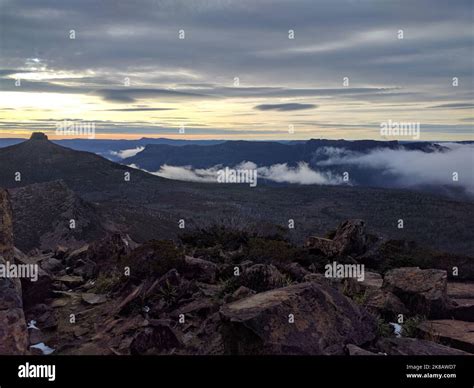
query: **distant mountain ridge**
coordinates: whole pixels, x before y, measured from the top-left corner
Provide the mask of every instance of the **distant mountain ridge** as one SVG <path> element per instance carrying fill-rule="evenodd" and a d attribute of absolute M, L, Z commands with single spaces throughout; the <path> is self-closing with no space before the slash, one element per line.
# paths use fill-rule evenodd
<path fill-rule="evenodd" d="M 150 138 L 144 137 L 136 140 L 119 139 L 115 140 L 109 139 L 85 139 L 77 138 L 69 139 L 51 140 L 52 143 L 57 144 L 61 146 L 80 151 L 93 152 L 114 161 L 118 161 L 122 158 L 116 154 L 120 151 L 137 148 L 144 147 L 149 144 L 163 144 L 172 145 L 177 147 L 190 144 L 197 145 L 211 145 L 225 142 L 225 140 L 192 140 L 178 139 L 156 138 Z M 0 149 L 2 148 L 21 143 L 27 140 L 23 138 L 0 138 Z"/>
<path fill-rule="evenodd" d="M 444 147 L 436 143 L 424 142 L 403 143 L 396 141 L 357 140 L 353 141 L 343 140 L 313 139 L 303 142 L 285 144 L 277 142 L 237 141 L 231 141 L 202 147 L 194 145 L 184 145 L 178 149 L 170 145 L 160 144 L 149 144 L 145 146 L 144 150 L 131 157 L 124 159 L 123 164 L 133 164 L 149 171 L 157 171 L 162 165 L 183 166 L 192 166 L 196 168 L 208 168 L 217 165 L 234 166 L 244 161 L 252 161 L 259 166 L 269 166 L 279 163 L 286 163 L 290 166 L 294 166 L 300 162 L 313 163 L 316 151 L 326 147 L 341 148 L 356 152 L 367 152 L 378 148 L 383 149 L 394 149 L 403 148 L 409 150 L 418 150 L 424 152 L 442 151 Z"/>

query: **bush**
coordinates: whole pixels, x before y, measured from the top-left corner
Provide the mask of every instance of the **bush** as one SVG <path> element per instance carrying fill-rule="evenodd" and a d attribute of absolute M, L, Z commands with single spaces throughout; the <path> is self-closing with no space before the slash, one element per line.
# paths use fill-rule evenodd
<path fill-rule="evenodd" d="M 240 248 L 240 246 L 247 243 L 250 236 L 248 232 L 240 230 L 232 229 L 221 226 L 214 225 L 206 229 L 199 229 L 184 233 L 180 235 L 180 240 L 185 244 L 197 248 L 207 248 L 216 246 L 220 246 L 225 250 L 236 250 Z"/>
<path fill-rule="evenodd" d="M 391 337 L 393 332 L 392 329 L 388 323 L 383 320 L 383 318 L 379 317 L 377 317 L 377 333 L 379 337 Z"/>
<path fill-rule="evenodd" d="M 283 263 L 287 262 L 289 263 L 294 261 L 299 255 L 299 249 L 298 249 L 288 242 L 283 240 L 277 240 L 261 238 L 251 238 L 244 250 L 244 254 L 247 259 L 257 263 L 266 263 L 279 262 Z"/>
<path fill-rule="evenodd" d="M 402 335 L 405 337 L 416 337 L 417 333 L 417 328 L 420 323 L 426 319 L 426 318 L 422 316 L 417 315 L 407 319 L 402 326 Z"/>
<path fill-rule="evenodd" d="M 179 273 L 184 267 L 184 255 L 183 250 L 177 247 L 173 241 L 167 240 L 151 240 L 132 251 L 128 257 L 124 261 L 124 266 L 130 266 L 131 276 L 141 278 L 162 276 L 171 269 L 177 269 Z"/>
<path fill-rule="evenodd" d="M 111 273 L 101 273 L 95 281 L 94 290 L 98 293 L 107 293 L 111 291 L 114 291 L 121 282 L 121 275 L 115 271 Z"/>

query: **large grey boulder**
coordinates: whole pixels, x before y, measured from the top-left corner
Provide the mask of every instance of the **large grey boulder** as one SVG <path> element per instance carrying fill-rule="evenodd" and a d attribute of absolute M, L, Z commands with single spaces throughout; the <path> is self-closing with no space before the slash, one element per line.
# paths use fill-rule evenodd
<path fill-rule="evenodd" d="M 225 351 L 229 354 L 292 354 L 315 355 L 344 354 L 345 344 L 360 345 L 373 340 L 376 336 L 376 325 L 373 317 L 331 286 L 314 282 L 306 282 L 257 294 L 223 306 L 220 311 L 223 323 L 222 329 Z"/>
<path fill-rule="evenodd" d="M 423 270 L 417 267 L 405 267 L 391 270 L 387 272 L 384 278 L 383 289 L 396 295 L 403 303 L 411 314 L 425 315 L 426 317 L 441 318 L 445 316 L 449 306 L 447 294 L 447 274 L 445 270 L 427 269 Z"/>

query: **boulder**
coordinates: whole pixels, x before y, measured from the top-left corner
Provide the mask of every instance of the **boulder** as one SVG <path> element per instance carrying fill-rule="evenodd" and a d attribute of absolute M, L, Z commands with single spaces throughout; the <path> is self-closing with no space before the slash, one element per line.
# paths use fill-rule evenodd
<path fill-rule="evenodd" d="M 176 334 L 169 324 L 169 323 L 163 320 L 150 320 L 150 327 L 147 327 L 139 331 L 134 338 L 130 345 L 130 351 L 132 355 L 137 355 L 149 353 L 153 353 L 153 354 L 166 352 L 178 347 L 181 346 L 181 342 Z"/>
<path fill-rule="evenodd" d="M 381 274 L 375 272 L 364 271 L 364 280 L 360 281 L 354 278 L 344 278 L 342 281 L 344 290 L 346 294 L 351 295 L 359 294 L 364 292 L 370 289 L 380 289 L 383 284 L 383 279 Z"/>
<path fill-rule="evenodd" d="M 141 294 L 145 288 L 145 283 L 141 283 L 140 285 L 133 289 L 130 293 L 126 295 L 116 308 L 116 314 L 122 313 L 124 312 L 128 312 L 129 308 L 129 307 Z"/>
<path fill-rule="evenodd" d="M 69 288 L 73 288 L 81 285 L 84 283 L 84 279 L 80 276 L 66 275 L 62 275 L 64 276 L 56 277 L 55 280 L 57 281 L 64 284 Z"/>
<path fill-rule="evenodd" d="M 370 288 L 365 291 L 363 297 L 362 304 L 370 311 L 376 314 L 381 316 L 387 320 L 394 320 L 400 314 L 407 314 L 408 312 L 405 306 L 397 296 L 390 292 L 376 288 Z"/>
<path fill-rule="evenodd" d="M 453 319 L 474 322 L 474 299 L 470 298 L 464 299 L 452 299 L 448 312 L 449 317 Z"/>
<path fill-rule="evenodd" d="M 55 248 L 54 253 L 54 258 L 55 258 L 61 261 L 62 260 L 66 257 L 69 251 L 69 248 L 61 245 L 59 245 Z"/>
<path fill-rule="evenodd" d="M 92 260 L 85 258 L 83 259 L 79 259 L 74 263 L 72 273 L 75 276 L 79 276 L 85 279 L 89 279 L 93 278 L 97 271 L 97 265 Z"/>
<path fill-rule="evenodd" d="M 301 282 L 306 275 L 310 274 L 310 272 L 305 268 L 301 265 L 298 263 L 294 262 L 287 265 L 282 265 L 282 270 L 284 270 L 292 279 L 296 281 Z"/>
<path fill-rule="evenodd" d="M 376 355 L 375 353 L 368 351 L 357 346 L 352 344 L 348 344 L 347 346 L 346 344 L 346 349 L 347 353 L 351 356 L 359 356 Z"/>
<path fill-rule="evenodd" d="M 365 227 L 365 222 L 362 220 L 355 219 L 351 220 L 348 220 L 340 224 L 334 233 L 333 238 L 310 237 L 306 242 L 306 246 L 311 249 L 319 252 L 328 257 L 332 257 L 344 255 L 356 255 L 364 253 L 367 248 L 368 239 Z"/>
<path fill-rule="evenodd" d="M 421 323 L 418 328 L 424 338 L 438 341 L 448 346 L 462 350 L 467 352 L 474 353 L 474 322 L 469 322 L 454 320 L 429 320 Z"/>
<path fill-rule="evenodd" d="M 183 276 L 207 283 L 214 283 L 216 279 L 217 269 L 217 265 L 214 263 L 203 259 L 186 256 L 185 259 L 185 268 Z"/>
<path fill-rule="evenodd" d="M 232 294 L 231 298 L 233 302 L 234 301 L 244 298 L 248 297 L 255 294 L 255 291 L 252 290 L 247 287 L 243 286 L 241 286 Z"/>
<path fill-rule="evenodd" d="M 86 257 L 90 245 L 86 244 L 70 252 L 66 252 L 64 253 L 65 257 L 65 261 L 66 265 L 70 266 L 74 266 L 75 261 L 83 257 Z"/>
<path fill-rule="evenodd" d="M 474 282 L 448 282 L 447 287 L 447 293 L 450 298 L 457 299 L 457 298 L 462 299 L 474 299 Z"/>
<path fill-rule="evenodd" d="M 449 317 L 458 320 L 470 321 L 473 322 L 474 320 L 474 282 L 448 282 L 447 290 L 448 296 L 451 300 L 451 303 L 448 314 Z"/>
<path fill-rule="evenodd" d="M 238 283 L 252 290 L 259 292 L 273 289 L 283 287 L 288 284 L 288 278 L 283 275 L 274 265 L 262 264 L 255 264 L 250 267 L 245 269 L 238 279 Z"/>
<path fill-rule="evenodd" d="M 405 267 L 388 271 L 385 275 L 383 285 L 383 289 L 396 295 L 403 303 L 412 314 L 425 315 L 426 317 L 439 318 L 445 316 L 448 308 L 447 287 L 447 273 L 443 270 L 429 269 L 423 270 L 417 267 Z"/>
<path fill-rule="evenodd" d="M 80 296 L 85 303 L 93 305 L 105 303 L 107 299 L 106 295 L 101 294 L 89 293 L 84 293 Z"/>
<path fill-rule="evenodd" d="M 207 298 L 200 299 L 194 300 L 180 307 L 169 315 L 178 318 L 180 314 L 189 315 L 187 314 L 202 316 L 200 317 L 205 317 L 218 310 L 218 306 L 214 300 Z"/>
<path fill-rule="evenodd" d="M 400 356 L 411 355 L 465 355 L 469 355 L 469 353 L 433 342 L 421 339 L 409 338 L 383 338 L 378 340 L 376 346 L 380 351 L 389 355 L 396 355 Z"/>
<path fill-rule="evenodd" d="M 41 264 L 42 269 L 49 273 L 51 273 L 59 271 L 64 268 L 63 267 L 62 262 L 54 257 L 50 257 L 42 261 Z"/>
<path fill-rule="evenodd" d="M 257 294 L 223 306 L 220 311 L 222 318 L 222 332 L 226 354 L 291 354 L 314 355 L 344 354 L 345 345 L 351 343 L 359 346 L 376 338 L 376 324 L 373 317 L 335 289 L 327 285 L 314 282 L 306 282 Z"/>

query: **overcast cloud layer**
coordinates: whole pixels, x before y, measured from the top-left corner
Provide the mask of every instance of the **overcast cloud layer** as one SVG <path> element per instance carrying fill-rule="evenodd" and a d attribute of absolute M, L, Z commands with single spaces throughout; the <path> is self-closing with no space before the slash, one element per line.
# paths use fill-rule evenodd
<path fill-rule="evenodd" d="M 105 134 L 161 133 L 176 134 L 175 129 L 184 123 L 190 128 L 188 134 L 213 136 L 217 133 L 242 138 L 261 136 L 284 138 L 290 124 L 297 128 L 294 137 L 305 138 L 314 137 L 379 138 L 378 125 L 385 120 L 421 121 L 424 139 L 472 138 L 473 71 L 472 0 L 415 0 L 409 1 L 351 0 L 200 0 L 143 0 L 130 2 L 119 0 L 0 0 L 0 103 L 0 136 L 52 127 L 55 121 L 69 117 L 97 122 L 97 130 Z M 64 97 L 48 97 L 40 92 L 57 93 Z M 32 98 L 16 97 L 18 93 L 31 93 Z M 460 81 L 456 87 L 451 84 L 454 76 Z M 15 85 L 16 79 L 22 79 L 21 86 Z M 76 39 L 69 39 L 72 29 Z M 404 39 L 398 39 L 400 29 Z M 180 30 L 185 38 L 179 39 Z"/>

